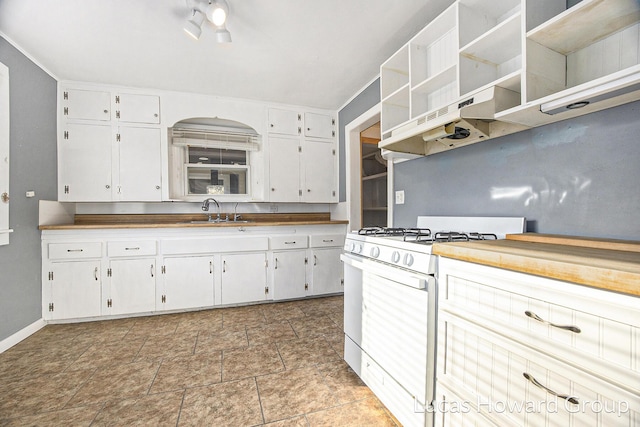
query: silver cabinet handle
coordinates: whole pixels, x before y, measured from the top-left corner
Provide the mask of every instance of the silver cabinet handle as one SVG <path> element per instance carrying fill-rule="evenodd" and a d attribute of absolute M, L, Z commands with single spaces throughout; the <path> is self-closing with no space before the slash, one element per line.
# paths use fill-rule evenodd
<path fill-rule="evenodd" d="M 151 277 L 154 277 L 154 266 L 155 265 L 151 264 L 150 269 Z"/>
<path fill-rule="evenodd" d="M 125 250 L 128 251 L 135 251 L 140 250 L 140 247 L 126 247 Z"/>
<path fill-rule="evenodd" d="M 214 273 L 213 272 L 213 263 L 214 262 L 210 261 L 210 274 Z"/>
<path fill-rule="evenodd" d="M 542 384 L 534 378 L 530 373 L 524 372 L 523 376 L 534 385 L 539 388 L 551 394 L 567 401 L 573 404 L 579 404 L 579 399 L 575 397 L 558 393 L 550 389 Z"/>
<path fill-rule="evenodd" d="M 68 249 L 67 251 L 68 253 L 73 252 L 83 252 L 83 249 Z"/>
<path fill-rule="evenodd" d="M 314 255 L 314 266 L 317 266 L 317 257 L 318 256 Z"/>
<path fill-rule="evenodd" d="M 322 242 L 326 243 L 330 243 L 334 241 L 333 239 L 323 239 Z"/>
<path fill-rule="evenodd" d="M 227 272 L 226 271 L 226 260 L 223 260 L 223 273 Z"/>
<path fill-rule="evenodd" d="M 528 310 L 524 312 L 526 316 L 544 324 L 547 324 L 551 326 L 556 328 L 570 331 L 576 333 L 581 333 L 581 329 L 575 326 L 569 325 L 559 325 L 545 320 L 533 312 Z"/>
<path fill-rule="evenodd" d="M 285 241 L 284 243 L 287 245 L 294 244 L 296 244 L 296 241 Z"/>
<path fill-rule="evenodd" d="M 94 277 L 97 282 L 98 280 L 98 267 L 95 267 L 94 272 Z"/>

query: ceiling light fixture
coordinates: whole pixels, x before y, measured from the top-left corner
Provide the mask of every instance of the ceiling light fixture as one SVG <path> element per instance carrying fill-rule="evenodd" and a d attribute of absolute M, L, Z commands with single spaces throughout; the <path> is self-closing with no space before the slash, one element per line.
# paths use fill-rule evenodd
<path fill-rule="evenodd" d="M 205 17 L 216 27 L 215 35 L 217 43 L 228 43 L 232 42 L 230 33 L 226 27 L 229 10 L 226 0 L 186 0 L 187 5 L 191 10 L 191 15 L 184 27 L 185 32 L 197 40 L 200 36 L 202 31 L 201 27 Z"/>
<path fill-rule="evenodd" d="M 200 36 L 202 31 L 201 26 L 204 20 L 204 14 L 199 11 L 195 9 L 192 9 L 192 15 L 185 25 L 184 29 L 186 33 L 195 39 L 198 40 Z"/>

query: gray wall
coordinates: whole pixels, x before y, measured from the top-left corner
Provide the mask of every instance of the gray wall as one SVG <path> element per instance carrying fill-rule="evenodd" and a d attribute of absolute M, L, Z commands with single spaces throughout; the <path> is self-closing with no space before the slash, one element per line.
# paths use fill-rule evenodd
<path fill-rule="evenodd" d="M 537 232 L 640 240 L 640 101 L 607 110 L 529 130 L 442 153 L 401 163 L 395 166 L 395 190 L 405 190 L 406 205 L 395 205 L 394 226 L 415 225 L 417 215 L 438 215 L 523 216 L 528 219 L 528 230 Z"/>
<path fill-rule="evenodd" d="M 10 236 L 10 245 L 0 247 L 0 341 L 41 318 L 41 264 L 40 233 L 38 229 L 38 199 L 56 200 L 56 81 L 17 50 L 0 36 L 0 61 L 9 68 L 10 90 L 10 226 L 14 231 Z M 24 194 L 31 189 L 36 192 L 36 198 L 26 198 Z"/>
<path fill-rule="evenodd" d="M 348 104 L 338 112 L 339 126 L 339 201 L 342 202 L 346 201 L 346 167 L 345 160 L 346 156 L 345 151 L 345 126 L 380 102 L 379 77 L 360 93 Z"/>

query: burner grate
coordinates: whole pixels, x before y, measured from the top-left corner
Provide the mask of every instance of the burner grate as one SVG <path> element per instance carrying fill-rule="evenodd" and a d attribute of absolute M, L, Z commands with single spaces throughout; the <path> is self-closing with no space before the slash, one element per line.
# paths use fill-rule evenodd
<path fill-rule="evenodd" d="M 434 239 L 437 242 L 450 242 L 467 241 L 490 240 L 497 240 L 497 235 L 490 233 L 481 233 L 475 232 L 467 233 L 459 232 L 450 231 L 446 232 L 436 232 Z"/>

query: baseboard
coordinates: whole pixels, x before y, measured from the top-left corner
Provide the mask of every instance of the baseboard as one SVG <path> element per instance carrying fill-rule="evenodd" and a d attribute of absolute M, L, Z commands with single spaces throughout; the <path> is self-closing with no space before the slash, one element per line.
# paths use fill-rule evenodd
<path fill-rule="evenodd" d="M 40 319 L 22 329 L 10 336 L 1 341 L 0 342 L 0 354 L 17 344 L 42 328 L 47 324 L 43 319 Z"/>

